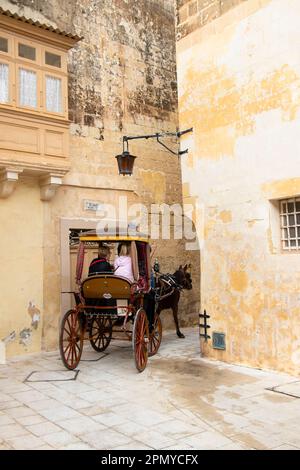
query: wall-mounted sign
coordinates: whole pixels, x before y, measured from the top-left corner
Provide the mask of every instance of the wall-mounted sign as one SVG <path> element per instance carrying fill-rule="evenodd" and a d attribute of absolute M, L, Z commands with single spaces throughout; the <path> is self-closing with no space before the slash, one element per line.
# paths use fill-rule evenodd
<path fill-rule="evenodd" d="M 84 210 L 93 211 L 102 211 L 103 209 L 103 204 L 96 201 L 84 200 Z"/>

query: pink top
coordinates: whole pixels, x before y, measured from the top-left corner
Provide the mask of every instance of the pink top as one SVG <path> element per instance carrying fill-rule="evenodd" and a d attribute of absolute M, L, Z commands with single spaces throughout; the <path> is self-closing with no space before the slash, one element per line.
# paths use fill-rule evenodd
<path fill-rule="evenodd" d="M 114 273 L 119 276 L 121 276 L 127 278 L 130 282 L 134 282 L 134 279 L 132 269 L 132 264 L 131 257 L 129 256 L 119 256 L 115 258 L 114 265 L 115 271 Z"/>

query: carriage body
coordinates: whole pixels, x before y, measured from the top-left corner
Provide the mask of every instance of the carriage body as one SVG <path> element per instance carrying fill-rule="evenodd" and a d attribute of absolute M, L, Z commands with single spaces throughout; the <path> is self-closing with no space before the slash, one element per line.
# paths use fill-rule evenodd
<path fill-rule="evenodd" d="M 93 231 L 82 234 L 79 238 L 76 272 L 76 283 L 79 289 L 73 292 L 76 305 L 63 316 L 61 324 L 59 342 L 61 357 L 64 364 L 68 369 L 75 369 L 79 363 L 82 354 L 84 340 L 88 340 L 95 351 L 100 352 L 105 350 L 112 339 L 125 339 L 132 342 L 135 364 L 138 371 L 143 371 L 147 364 L 148 357 L 156 353 L 161 341 L 161 326 L 160 319 L 156 318 L 150 333 L 147 315 L 144 306 L 145 296 L 149 295 L 151 271 L 149 238 L 141 234 L 133 236 L 123 235 L 100 235 Z M 85 247 L 92 243 L 105 244 L 115 248 L 120 243 L 130 243 L 131 249 L 132 270 L 134 278 L 134 282 L 110 272 L 95 273 L 86 278 L 81 280 L 85 251 Z"/>

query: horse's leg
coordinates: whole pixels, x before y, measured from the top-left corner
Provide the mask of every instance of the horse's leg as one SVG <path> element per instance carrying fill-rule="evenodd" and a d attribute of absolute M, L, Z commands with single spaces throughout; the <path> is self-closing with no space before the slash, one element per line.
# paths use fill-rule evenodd
<path fill-rule="evenodd" d="M 178 303 L 176 303 L 172 308 L 173 316 L 176 327 L 176 332 L 178 337 L 181 338 L 185 338 L 184 334 L 180 331 L 178 319 Z"/>
<path fill-rule="evenodd" d="M 156 305 L 155 314 L 158 316 L 160 316 L 161 311 L 163 310 L 162 306 L 160 306 L 159 302 L 157 306 Z"/>

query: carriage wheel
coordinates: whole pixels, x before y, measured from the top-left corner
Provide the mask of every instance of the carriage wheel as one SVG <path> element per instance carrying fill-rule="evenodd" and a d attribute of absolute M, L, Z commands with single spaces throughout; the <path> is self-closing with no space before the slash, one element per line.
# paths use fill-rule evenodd
<path fill-rule="evenodd" d="M 108 346 L 111 340 L 112 336 L 112 321 L 110 317 L 97 316 L 92 319 L 89 331 L 89 338 L 91 345 L 95 351 L 100 352 L 104 351 Z"/>
<path fill-rule="evenodd" d="M 139 372 L 142 372 L 145 368 L 147 364 L 148 356 L 149 330 L 148 326 L 148 322 L 146 313 L 144 309 L 140 308 L 137 313 L 135 317 L 133 328 L 133 334 L 132 336 L 134 355 L 136 367 Z"/>
<path fill-rule="evenodd" d="M 162 338 L 162 325 L 161 320 L 159 315 L 155 315 L 153 329 L 149 336 L 149 343 L 148 356 L 150 357 L 156 354 L 160 346 Z"/>
<path fill-rule="evenodd" d="M 83 338 L 84 334 L 80 325 L 78 313 L 76 310 L 69 310 L 64 316 L 61 323 L 61 327 L 59 341 L 59 345 L 61 358 L 66 368 L 71 369 L 71 370 L 76 368 L 80 360 L 82 354 L 83 346 Z"/>

